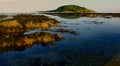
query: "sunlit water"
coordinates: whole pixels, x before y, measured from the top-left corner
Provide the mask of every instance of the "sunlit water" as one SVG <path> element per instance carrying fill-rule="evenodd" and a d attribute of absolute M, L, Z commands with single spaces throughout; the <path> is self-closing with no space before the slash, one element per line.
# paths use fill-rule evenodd
<path fill-rule="evenodd" d="M 47 30 L 47 32 L 54 33 L 56 33 L 51 31 L 51 30 L 55 30 L 55 29 L 62 28 L 74 31 L 77 33 L 75 34 L 68 33 L 64 33 L 56 32 L 63 35 L 64 39 L 60 41 L 55 42 L 47 46 L 35 45 L 30 48 L 26 48 L 25 50 L 19 51 L 11 51 L 5 52 L 0 54 L 0 66 L 106 66 L 109 62 L 111 60 L 115 57 L 117 56 L 120 57 L 120 18 L 114 18 L 108 19 L 100 17 L 93 18 L 85 17 L 81 17 L 74 19 L 69 19 L 56 16 L 54 16 L 46 15 L 49 16 L 49 17 L 57 19 L 61 23 L 61 27 L 54 27 L 49 30 Z M 37 29 L 36 30 L 32 30 L 28 32 L 24 33 L 27 34 L 37 32 L 41 32 L 41 30 Z"/>

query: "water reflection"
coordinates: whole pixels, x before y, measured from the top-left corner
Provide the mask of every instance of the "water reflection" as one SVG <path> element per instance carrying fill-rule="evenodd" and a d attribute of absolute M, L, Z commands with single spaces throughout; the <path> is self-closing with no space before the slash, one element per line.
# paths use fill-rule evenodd
<path fill-rule="evenodd" d="M 66 14 L 68 15 L 62 14 L 58 14 L 60 15 L 56 15 L 62 18 L 69 19 L 76 19 L 80 18 L 80 16 L 75 14 Z"/>
<path fill-rule="evenodd" d="M 93 18 L 100 17 L 108 19 L 110 19 L 114 17 L 114 18 L 119 17 L 120 17 L 120 13 L 51 13 L 47 12 L 49 13 L 43 13 L 46 14 L 51 15 L 58 16 L 62 18 L 69 19 L 76 19 L 82 17 L 86 17 Z"/>
<path fill-rule="evenodd" d="M 95 24 L 99 25 L 105 23 L 101 21 L 88 21 L 84 20 L 83 22 L 85 22 L 87 24 Z"/>

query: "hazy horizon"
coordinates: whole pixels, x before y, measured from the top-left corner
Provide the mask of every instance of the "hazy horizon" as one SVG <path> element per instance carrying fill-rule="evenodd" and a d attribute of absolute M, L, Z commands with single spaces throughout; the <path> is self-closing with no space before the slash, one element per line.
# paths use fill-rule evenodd
<path fill-rule="evenodd" d="M 91 0 L 93 1 L 87 0 L 73 0 L 75 1 L 71 0 L 67 1 L 69 0 L 59 0 L 61 1 L 57 0 L 48 0 L 50 1 L 46 0 L 0 0 L 0 13 L 12 13 L 17 12 L 15 13 L 20 12 L 18 13 L 24 12 L 28 12 L 41 11 L 50 10 L 58 8 L 59 6 L 68 5 L 80 5 L 78 6 L 86 7 L 86 8 L 94 10 L 98 12 L 112 12 L 116 13 L 114 12 L 120 13 L 120 3 L 119 5 L 120 0 L 113 0 L 115 1 L 111 0 L 99 0 L 101 1 L 95 0 Z"/>

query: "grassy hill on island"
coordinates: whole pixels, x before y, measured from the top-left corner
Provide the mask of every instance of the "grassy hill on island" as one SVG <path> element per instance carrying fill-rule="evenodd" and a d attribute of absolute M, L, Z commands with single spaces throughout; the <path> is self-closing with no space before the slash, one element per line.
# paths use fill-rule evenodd
<path fill-rule="evenodd" d="M 95 12 L 95 11 L 88 9 L 84 7 L 82 7 L 75 5 L 66 5 L 59 7 L 55 10 L 45 11 L 46 12 L 58 12 L 71 13 L 90 13 Z M 43 12 L 44 12 L 44 11 L 43 10 Z"/>

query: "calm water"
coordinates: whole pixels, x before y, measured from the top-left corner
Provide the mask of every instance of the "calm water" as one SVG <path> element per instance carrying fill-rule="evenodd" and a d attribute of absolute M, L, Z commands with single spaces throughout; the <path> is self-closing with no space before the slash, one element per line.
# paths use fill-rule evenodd
<path fill-rule="evenodd" d="M 25 48 L 25 50 L 18 51 L 12 50 L 14 51 L 4 51 L 4 53 L 1 49 L 0 56 L 0 66 L 109 66 L 109 63 L 114 62 L 116 61 L 112 60 L 117 57 L 120 57 L 120 18 L 110 18 L 110 19 L 99 17 L 94 18 L 84 17 L 75 17 L 75 18 L 72 16 L 54 16 L 46 15 L 49 16 L 49 17 L 57 19 L 61 23 L 61 27 L 53 27 L 49 29 L 51 30 L 44 30 L 42 31 L 53 33 L 58 33 L 63 35 L 64 39 L 60 41 L 55 42 L 47 46 L 43 46 L 35 44 L 30 48 Z M 76 33 L 62 32 L 55 32 L 53 31 L 59 29 L 59 28 L 68 30 L 73 31 Z M 32 30 L 28 32 L 24 33 L 25 34 L 33 33 L 37 32 L 41 32 L 41 30 L 37 29 L 36 30 Z M 118 58 L 117 59 L 119 62 L 120 60 L 119 58 Z"/>

